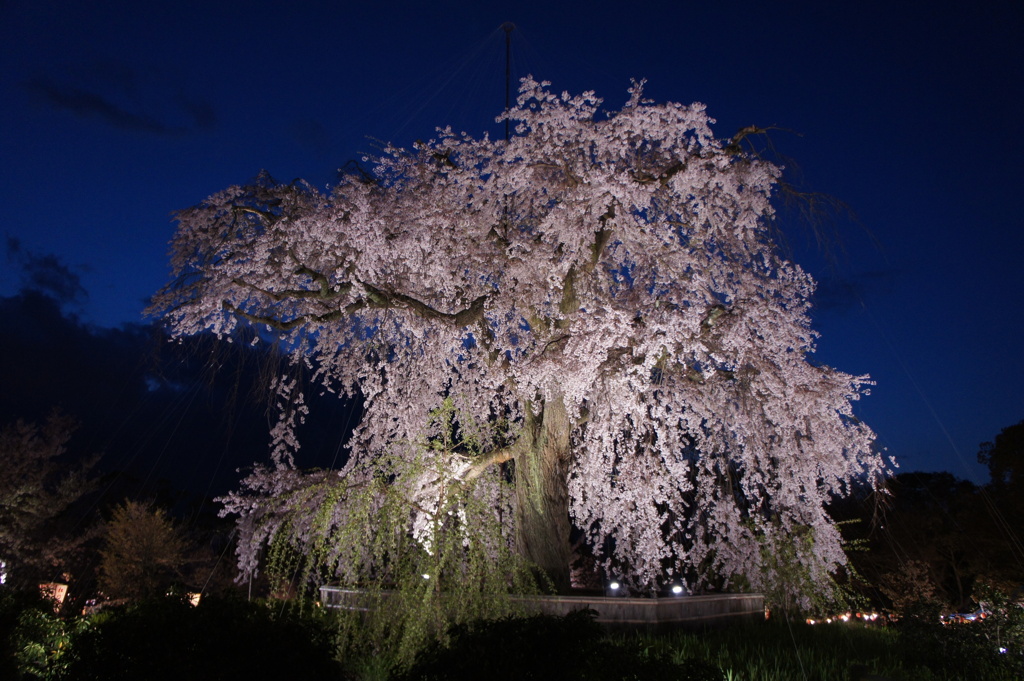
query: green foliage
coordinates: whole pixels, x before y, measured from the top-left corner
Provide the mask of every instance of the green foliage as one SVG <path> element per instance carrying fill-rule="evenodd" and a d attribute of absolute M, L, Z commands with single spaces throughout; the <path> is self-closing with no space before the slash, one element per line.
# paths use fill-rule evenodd
<path fill-rule="evenodd" d="M 815 554 L 816 545 L 813 527 L 799 525 L 787 532 L 776 522 L 769 533 L 757 532 L 760 548 L 760 570 L 754 590 L 764 594 L 765 605 L 772 611 L 791 618 L 801 618 L 805 615 L 845 611 L 858 599 L 851 589 L 827 569 L 827 563 Z M 751 590 L 751 580 L 742 578 L 730 580 L 734 588 L 742 591 Z M 844 550 L 860 550 L 860 546 L 852 546 L 844 542 Z"/>
<path fill-rule="evenodd" d="M 68 660 L 67 651 L 73 636 L 82 632 L 87 624 L 81 619 L 63 620 L 54 613 L 54 602 L 40 596 L 37 591 L 22 591 L 0 586 L 0 641 L 3 647 L 0 651 L 0 679 L 45 679 L 56 678 L 64 671 Z"/>
<path fill-rule="evenodd" d="M 444 640 L 449 624 L 503 616 L 517 611 L 511 595 L 537 593 L 538 587 L 527 566 L 511 547 L 512 488 L 496 473 L 466 480 L 457 475 L 458 465 L 479 456 L 472 423 L 460 422 L 452 400 L 447 400 L 433 415 L 428 429 L 434 436 L 415 445 L 423 455 L 411 461 L 399 456 L 374 460 L 370 470 L 357 471 L 344 478 L 329 476 L 294 493 L 291 508 L 268 544 L 267 569 L 278 593 L 334 580 L 362 593 L 362 609 L 340 612 L 339 654 L 350 666 L 386 660 L 400 668 L 409 664 L 418 650 L 429 641 Z"/>
<path fill-rule="evenodd" d="M 576 611 L 564 617 L 536 616 L 472 622 L 454 627 L 448 644 L 434 643 L 419 653 L 412 667 L 397 679 L 401 681 L 475 681 L 482 678 L 491 681 L 542 679 L 613 681 L 627 680 L 724 681 L 722 673 L 717 667 L 693 659 L 677 664 L 629 640 L 614 641 L 606 638 L 602 629 L 593 619 L 594 611 Z"/>

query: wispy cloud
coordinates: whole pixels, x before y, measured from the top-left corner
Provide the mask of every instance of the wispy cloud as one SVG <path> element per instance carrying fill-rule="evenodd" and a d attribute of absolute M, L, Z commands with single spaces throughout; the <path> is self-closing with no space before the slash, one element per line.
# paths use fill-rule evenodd
<path fill-rule="evenodd" d="M 53 254 L 39 254 L 26 250 L 16 238 L 8 236 L 6 242 L 7 259 L 21 270 L 21 283 L 22 289 L 37 291 L 50 296 L 62 305 L 79 305 L 87 299 L 88 294 L 81 282 L 80 276 Z"/>
<path fill-rule="evenodd" d="M 45 75 L 39 75 L 22 83 L 23 87 L 40 103 L 82 118 L 93 118 L 119 129 L 152 134 L 174 136 L 213 127 L 216 123 L 216 114 L 210 103 L 194 96 L 188 95 L 157 74 L 145 76 L 126 64 L 103 61 L 73 70 L 71 77 L 59 79 Z"/>
<path fill-rule="evenodd" d="M 820 280 L 813 297 L 814 310 L 821 312 L 846 313 L 861 306 L 867 299 L 891 293 L 896 284 L 897 272 L 890 270 L 878 270 L 861 273 L 851 278 L 830 277 Z"/>

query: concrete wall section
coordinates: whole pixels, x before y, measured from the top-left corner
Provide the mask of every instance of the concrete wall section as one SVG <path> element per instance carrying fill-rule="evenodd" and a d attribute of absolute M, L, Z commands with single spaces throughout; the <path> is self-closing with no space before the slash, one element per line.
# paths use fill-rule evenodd
<path fill-rule="evenodd" d="M 717 594 L 713 595 L 683 596 L 652 599 L 638 598 L 555 596 L 517 599 L 529 610 L 537 610 L 546 614 L 563 615 L 575 610 L 591 609 L 597 612 L 597 621 L 610 627 L 622 627 L 656 629 L 679 627 L 696 627 L 711 626 L 764 619 L 763 595 L 757 594 Z"/>
<path fill-rule="evenodd" d="M 562 616 L 576 610 L 589 609 L 596 611 L 598 622 L 611 628 L 668 629 L 666 628 L 717 626 L 726 624 L 764 620 L 763 596 L 759 594 L 717 594 L 658 598 L 637 598 L 590 596 L 536 596 L 515 598 L 523 607 L 523 611 Z M 359 591 L 326 586 L 321 588 L 321 602 L 328 607 L 362 610 L 372 607 L 368 594 Z"/>

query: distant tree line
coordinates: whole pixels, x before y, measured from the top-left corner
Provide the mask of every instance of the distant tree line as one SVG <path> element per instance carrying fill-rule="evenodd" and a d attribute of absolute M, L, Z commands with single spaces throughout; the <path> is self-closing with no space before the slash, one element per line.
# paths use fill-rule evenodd
<path fill-rule="evenodd" d="M 975 609 L 979 587 L 993 587 L 1008 594 L 1020 594 L 1024 584 L 1024 488 L 1021 472 L 1024 468 L 1024 421 L 1002 430 L 993 441 L 981 444 L 978 459 L 990 469 L 991 481 L 981 486 L 946 472 L 908 472 L 889 477 L 883 490 L 876 492 L 866 489 L 851 498 L 834 504 L 832 509 L 838 518 L 845 519 L 844 534 L 853 550 L 850 554 L 860 592 L 872 601 L 902 611 L 918 607 L 961 612 Z"/>

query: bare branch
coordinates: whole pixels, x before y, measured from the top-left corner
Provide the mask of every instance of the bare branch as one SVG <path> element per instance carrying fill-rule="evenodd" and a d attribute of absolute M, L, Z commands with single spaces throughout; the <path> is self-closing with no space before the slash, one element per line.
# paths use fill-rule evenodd
<path fill-rule="evenodd" d="M 222 309 L 250 322 L 267 326 L 282 331 L 289 331 L 297 327 L 308 324 L 322 324 L 340 320 L 365 305 L 361 303 L 355 303 L 339 310 L 334 310 L 321 315 L 310 314 L 300 315 L 288 320 L 284 321 L 277 318 L 264 315 L 260 315 L 247 312 L 227 301 L 222 301 Z"/>
<path fill-rule="evenodd" d="M 401 293 L 384 291 L 364 282 L 359 282 L 367 292 L 370 300 L 376 307 L 404 307 L 425 318 L 449 322 L 460 328 L 466 326 L 483 319 L 484 306 L 487 299 L 486 295 L 479 296 L 466 308 L 455 313 L 448 313 L 442 312 L 413 297 Z"/>
<path fill-rule="evenodd" d="M 277 302 L 289 299 L 311 299 L 330 300 L 335 299 L 349 292 L 353 285 L 347 282 L 332 289 L 330 287 L 325 277 L 319 290 L 299 289 L 286 289 L 279 291 L 271 291 L 237 278 L 231 280 L 235 285 L 252 290 Z"/>
<path fill-rule="evenodd" d="M 474 480 L 478 477 L 491 466 L 507 462 L 513 459 L 526 449 L 521 440 L 519 440 L 511 446 L 496 450 L 475 460 L 474 464 L 461 476 L 464 481 Z"/>

